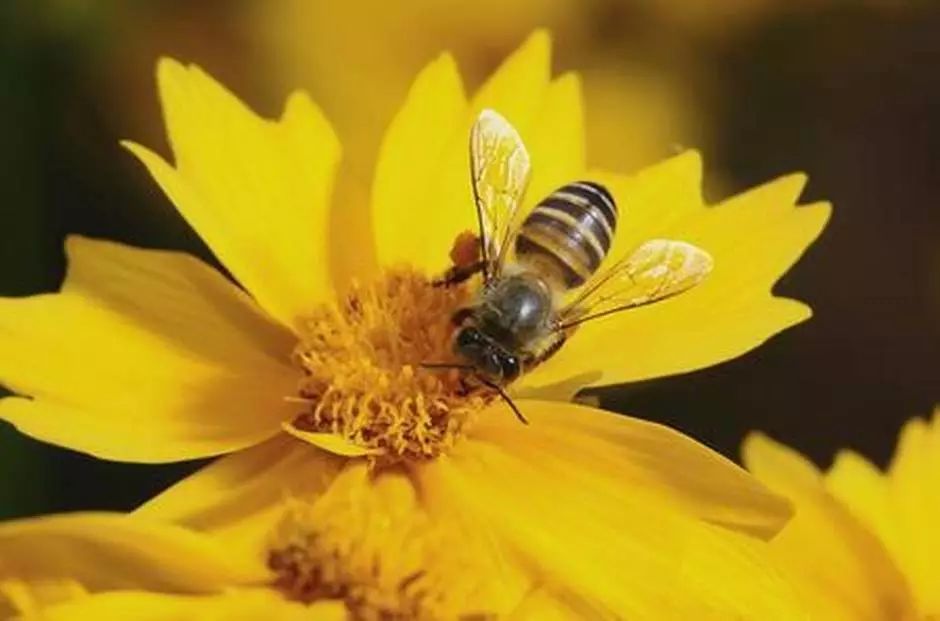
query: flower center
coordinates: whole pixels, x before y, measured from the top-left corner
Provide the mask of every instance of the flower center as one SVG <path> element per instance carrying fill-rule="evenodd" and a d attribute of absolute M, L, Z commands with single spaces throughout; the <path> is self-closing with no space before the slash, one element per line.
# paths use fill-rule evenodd
<path fill-rule="evenodd" d="M 276 576 L 274 586 L 292 600 L 308 603 L 326 600 L 343 601 L 352 620 L 381 620 L 492 619 L 492 609 L 508 598 L 518 597 L 519 577 L 501 570 L 483 533 L 462 523 L 463 515 L 453 513 L 429 514 L 420 501 L 414 484 L 405 470 L 387 469 L 380 473 L 370 472 L 366 464 L 352 464 L 340 474 L 329 490 L 312 502 L 297 501 L 281 522 L 269 547 L 268 564 Z M 504 574 L 505 581 L 493 578 Z"/>
<path fill-rule="evenodd" d="M 454 361 L 450 346 L 454 327 L 450 316 L 470 298 L 466 286 L 434 287 L 427 278 L 413 270 L 399 269 L 390 271 L 383 279 L 369 286 L 355 285 L 337 305 L 322 307 L 306 319 L 301 328 L 301 339 L 294 356 L 304 375 L 299 388 L 300 399 L 309 406 L 292 423 L 300 431 L 338 434 L 348 441 L 393 463 L 405 459 L 432 459 L 454 444 L 472 417 L 494 397 L 455 369 L 423 369 L 421 364 Z"/>

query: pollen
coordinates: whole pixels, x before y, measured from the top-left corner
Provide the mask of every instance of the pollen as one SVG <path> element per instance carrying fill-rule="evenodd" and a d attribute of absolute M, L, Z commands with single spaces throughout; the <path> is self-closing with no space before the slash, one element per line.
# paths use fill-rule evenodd
<path fill-rule="evenodd" d="M 343 601 L 351 619 L 361 621 L 463 619 L 481 621 L 496 617 L 479 602 L 500 602 L 499 594 L 494 594 L 489 579 L 500 572 L 500 565 L 485 553 L 488 544 L 472 529 L 461 527 L 461 515 L 432 516 L 422 507 L 414 484 L 405 470 L 387 469 L 378 474 L 361 463 L 347 468 L 327 492 L 310 503 L 297 499 L 271 538 L 267 564 L 276 577 L 273 585 L 287 597 L 307 604 L 324 600 Z"/>
<path fill-rule="evenodd" d="M 367 285 L 356 284 L 336 305 L 323 307 L 305 319 L 301 327 L 301 340 L 293 355 L 303 374 L 299 389 L 300 401 L 307 406 L 292 423 L 300 431 L 335 434 L 389 463 L 411 459 L 432 459 L 451 447 L 474 417 L 494 396 L 456 369 L 427 368 L 422 365 L 455 362 L 451 349 L 453 313 L 468 301 L 469 293 L 465 286 L 436 287 L 424 276 L 408 268 L 389 271 L 380 281 Z"/>

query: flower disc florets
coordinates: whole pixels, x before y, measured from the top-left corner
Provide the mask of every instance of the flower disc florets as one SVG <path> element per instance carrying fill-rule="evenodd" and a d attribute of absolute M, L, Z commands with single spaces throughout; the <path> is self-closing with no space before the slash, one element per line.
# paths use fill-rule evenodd
<path fill-rule="evenodd" d="M 474 414 L 493 398 L 460 372 L 452 369 L 427 369 L 422 364 L 452 362 L 451 340 L 454 327 L 450 319 L 455 310 L 467 302 L 469 294 L 465 287 L 435 287 L 427 278 L 413 270 L 397 268 L 372 285 L 354 285 L 336 305 L 319 309 L 304 321 L 294 358 L 304 372 L 298 394 L 309 407 L 294 420 L 294 426 L 303 431 L 334 433 L 388 461 L 433 458 L 453 444 Z"/>
<path fill-rule="evenodd" d="M 468 526 L 464 515 L 439 507 L 430 515 L 405 469 L 389 468 L 378 474 L 358 465 L 346 469 L 324 494 L 312 501 L 296 501 L 283 518 L 269 541 L 267 564 L 276 577 L 273 585 L 289 599 L 306 603 L 328 600 L 344 602 L 349 618 L 358 621 L 432 621 L 444 619 L 486 621 L 495 618 L 481 602 L 493 603 L 494 577 L 505 571 L 488 552 L 492 543 L 486 531 Z M 496 579 L 497 589 L 503 584 Z"/>

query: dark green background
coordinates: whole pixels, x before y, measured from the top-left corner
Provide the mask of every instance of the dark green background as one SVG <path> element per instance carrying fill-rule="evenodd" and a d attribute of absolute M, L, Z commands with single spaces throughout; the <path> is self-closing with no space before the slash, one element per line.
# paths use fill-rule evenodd
<path fill-rule="evenodd" d="M 825 2 L 825 8 L 773 14 L 755 26 L 697 47 L 707 73 L 701 79 L 715 140 L 707 149 L 711 172 L 719 172 L 731 190 L 739 190 L 794 169 L 810 173 L 805 200 L 829 199 L 837 208 L 826 234 L 779 284 L 777 292 L 810 302 L 815 319 L 775 338 L 754 353 L 701 372 L 603 391 L 603 403 L 610 409 L 672 424 L 732 457 L 747 430 L 762 429 L 826 464 L 837 447 L 853 447 L 884 464 L 903 420 L 930 412 L 940 393 L 940 163 L 940 12 L 926 3 L 888 11 Z M 62 238 L 74 232 L 147 246 L 184 249 L 210 260 L 212 256 L 116 143 L 126 133 L 102 93 L 109 89 L 104 60 L 119 54 L 134 34 L 105 1 L 51 25 L 43 2 L 3 2 L 0 11 L 0 295 L 17 296 L 56 289 L 63 273 Z M 0 424 L 0 518 L 80 508 L 129 508 L 196 466 L 189 464 L 154 467 L 104 463 L 22 437 L 6 424 Z M 136 25 L 184 3 L 167 1 L 142 4 L 136 9 Z M 630 27 L 611 27 L 610 19 L 635 20 L 633 12 L 612 13 L 598 21 L 598 36 L 614 38 Z"/>

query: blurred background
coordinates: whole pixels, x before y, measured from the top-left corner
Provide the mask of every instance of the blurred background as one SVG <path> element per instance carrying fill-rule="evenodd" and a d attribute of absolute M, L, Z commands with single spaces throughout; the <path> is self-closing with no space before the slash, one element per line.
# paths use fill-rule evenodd
<path fill-rule="evenodd" d="M 837 447 L 852 447 L 884 464 L 903 419 L 928 413 L 940 398 L 940 132 L 940 6 L 937 2 L 802 0 L 488 0 L 330 1 L 299 0 L 231 1 L 5 0 L 0 6 L 0 296 L 19 296 L 57 289 L 63 274 L 62 239 L 73 232 L 146 246 L 187 250 L 212 262 L 211 255 L 146 175 L 116 144 L 125 136 L 166 151 L 153 80 L 154 61 L 161 53 L 199 63 L 264 115 L 277 115 L 285 94 L 297 86 L 309 90 L 335 124 L 350 155 L 368 176 L 378 139 L 417 70 L 444 48 L 453 50 L 472 89 L 538 25 L 554 30 L 556 70 L 578 69 L 585 76 L 590 159 L 596 164 L 628 171 L 693 145 L 704 151 L 707 196 L 715 199 L 796 169 L 810 174 L 805 201 L 829 199 L 837 206 L 830 227 L 775 291 L 811 303 L 816 316 L 740 359 L 692 374 L 606 391 L 599 394 L 606 408 L 671 424 L 733 458 L 746 431 L 760 428 L 826 465 Z M 154 467 L 108 464 L 30 440 L 0 422 L 0 518 L 83 508 L 129 508 L 198 465 Z"/>

